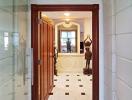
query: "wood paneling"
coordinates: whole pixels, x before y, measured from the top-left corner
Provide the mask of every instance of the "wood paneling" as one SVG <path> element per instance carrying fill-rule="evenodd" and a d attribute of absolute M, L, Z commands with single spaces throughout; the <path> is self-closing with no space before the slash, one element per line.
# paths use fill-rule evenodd
<path fill-rule="evenodd" d="M 53 74 L 54 76 L 53 70 L 54 70 L 53 56 L 54 52 L 53 51 L 53 43 L 54 29 L 53 31 L 54 26 L 43 18 L 41 18 L 41 14 L 39 11 L 38 13 L 36 12 L 34 17 L 32 17 L 33 22 L 32 29 L 32 44 L 34 59 L 34 63 L 33 70 L 34 68 L 33 75 L 33 83 L 35 84 L 32 84 L 32 100 L 46 100 L 48 99 L 48 95 L 51 91 L 53 87 Z"/>
<path fill-rule="evenodd" d="M 73 4 L 69 5 L 68 4 L 66 5 L 67 4 L 63 5 L 62 4 L 60 5 L 55 4 L 57 5 L 42 5 L 32 4 L 32 8 L 33 7 L 39 11 L 93 11 L 94 9 L 98 10 L 96 9 L 100 9 L 99 8 L 98 4 L 91 4 L 87 5 L 87 3 L 85 6 L 84 4 L 82 5 L 77 4 L 79 5 L 75 4 L 77 5 L 71 5 Z"/>
<path fill-rule="evenodd" d="M 54 76 L 53 69 L 53 52 L 54 54 L 53 49 L 53 37 L 54 31 L 52 30 L 54 26 L 43 18 L 40 20 L 42 20 L 40 24 L 41 28 L 42 26 L 41 31 L 41 35 L 42 33 L 41 37 L 42 49 L 41 47 L 42 52 L 41 53 L 42 59 L 41 59 L 43 63 L 42 65 L 41 63 L 42 67 L 41 73 L 42 71 L 41 78 L 42 76 L 41 81 L 42 84 L 41 91 L 42 96 L 41 94 L 42 99 L 40 100 L 47 100 L 48 95 L 51 91 L 53 87 L 53 74 Z"/>
<path fill-rule="evenodd" d="M 44 40 L 43 38 L 44 42 L 44 52 L 45 50 L 44 55 L 44 66 L 45 64 L 44 71 L 45 75 L 44 76 L 44 85 L 45 83 L 44 88 L 44 94 L 45 96 L 48 95 L 48 42 L 47 44 L 48 38 L 47 40 L 48 36 L 48 23 L 47 22 L 43 22 L 44 24 L 44 25 L 43 29 L 45 34 L 44 35 Z"/>
<path fill-rule="evenodd" d="M 54 76 L 53 71 L 53 66 L 54 68 L 53 63 L 53 33 L 52 26 L 53 28 L 52 24 L 49 24 L 48 27 L 48 65 L 49 63 L 48 68 L 48 73 L 49 71 L 48 76 L 49 81 L 47 82 L 49 82 L 48 85 L 50 86 L 48 86 L 50 90 L 48 91 L 51 91 L 53 87 L 53 74 Z"/>
<path fill-rule="evenodd" d="M 93 51 L 92 57 L 93 55 L 92 59 L 93 59 L 92 64 L 93 68 L 92 66 L 93 70 L 92 72 L 93 76 L 93 91 L 92 96 L 93 94 L 92 98 L 93 96 L 93 100 L 99 100 L 99 9 L 93 9 L 92 14 L 92 46 L 93 44 L 92 49 L 93 50 L 92 53 Z"/>
<path fill-rule="evenodd" d="M 32 74 L 32 99 L 35 100 L 39 100 L 38 89 L 39 84 L 38 83 L 38 61 L 37 63 L 38 59 L 38 34 L 34 34 L 37 33 L 38 33 L 38 11 L 34 11 L 34 9 L 31 9 L 31 16 L 32 14 L 31 19 L 31 23 L 32 21 L 31 28 L 31 34 L 32 32 L 31 39 L 31 46 L 33 49 L 33 59 Z"/>
<path fill-rule="evenodd" d="M 41 77 L 40 75 L 41 79 L 40 82 L 41 80 L 41 100 L 45 100 L 46 96 L 47 96 L 49 91 L 48 88 L 48 66 L 49 68 L 48 59 L 48 23 L 45 21 L 43 20 L 42 19 L 40 24 L 39 22 L 41 31 L 40 33 L 41 35 L 40 34 L 40 39 L 41 43 L 40 41 L 41 46 L 41 50 L 40 48 L 41 54 Z"/>

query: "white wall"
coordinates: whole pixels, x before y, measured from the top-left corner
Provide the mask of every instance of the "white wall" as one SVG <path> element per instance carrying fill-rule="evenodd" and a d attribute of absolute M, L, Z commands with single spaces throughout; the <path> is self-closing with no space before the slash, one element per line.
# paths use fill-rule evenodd
<path fill-rule="evenodd" d="M 105 100 L 131 100 L 132 96 L 132 77 L 131 79 L 132 73 L 131 74 L 132 66 L 132 50 L 131 46 L 132 40 L 132 27 L 131 29 L 132 23 L 130 23 L 130 20 L 132 20 L 132 12 L 131 14 L 132 8 L 132 1 L 130 0 L 104 0 L 104 21 L 105 45 L 105 87 Z"/>
<path fill-rule="evenodd" d="M 113 87 L 112 84 L 113 80 L 112 79 L 112 75 L 114 75 L 114 73 L 112 69 L 112 52 L 113 54 L 112 49 L 112 37 L 114 29 L 113 30 L 112 23 L 112 17 L 113 19 L 112 10 L 112 0 L 104 0 L 104 4 L 103 2 L 104 8 L 104 44 L 105 42 L 104 46 L 105 50 L 104 48 L 105 59 L 104 61 L 105 63 L 105 64 L 104 73 L 105 71 L 104 76 L 105 76 L 104 80 L 105 92 L 104 91 L 105 95 L 104 93 L 105 97 L 105 100 L 112 100 L 112 91 L 113 93 L 112 88 Z"/>
<path fill-rule="evenodd" d="M 116 55 L 117 59 L 116 70 L 117 71 L 115 80 L 116 82 L 116 100 L 131 100 L 132 96 L 132 77 L 131 79 L 132 73 L 132 45 L 131 47 L 132 39 L 132 27 L 131 29 L 132 23 L 130 22 L 132 19 L 132 0 L 116 0 L 115 3 L 115 25 L 116 29 L 115 33 L 116 39 Z"/>
<path fill-rule="evenodd" d="M 88 34 L 89 34 L 92 39 L 92 16 L 89 18 L 85 18 L 84 21 L 84 40 L 86 38 Z M 91 12 L 91 14 L 92 14 L 92 13 Z"/>
<path fill-rule="evenodd" d="M 93 35 L 92 30 L 92 16 L 88 18 L 85 18 L 84 21 L 84 39 L 82 40 L 87 39 L 85 38 L 89 35 L 92 40 L 92 33 Z M 92 52 L 92 46 L 91 44 L 90 49 Z M 90 41 L 88 38 L 86 41 Z M 84 52 L 86 52 L 85 49 Z M 92 14 L 92 13 L 91 12 L 91 14 Z"/>

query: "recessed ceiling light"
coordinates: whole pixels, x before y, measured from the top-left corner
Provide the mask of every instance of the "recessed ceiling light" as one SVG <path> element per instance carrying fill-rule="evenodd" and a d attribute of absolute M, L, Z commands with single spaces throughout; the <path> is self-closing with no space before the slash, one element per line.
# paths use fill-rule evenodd
<path fill-rule="evenodd" d="M 66 16 L 70 16 L 70 14 L 71 13 L 67 12 L 63 14 Z"/>

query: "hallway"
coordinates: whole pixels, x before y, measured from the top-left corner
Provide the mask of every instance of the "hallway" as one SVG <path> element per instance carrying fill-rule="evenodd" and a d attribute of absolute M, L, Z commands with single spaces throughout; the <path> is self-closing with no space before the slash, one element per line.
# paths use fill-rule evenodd
<path fill-rule="evenodd" d="M 99 5 L 94 4 L 96 5 L 65 5 L 65 9 L 63 5 L 31 5 L 31 9 L 32 13 L 31 12 L 32 20 L 31 26 L 32 32 L 32 48 L 34 49 L 33 53 L 34 57 L 33 76 L 32 95 L 33 100 L 47 100 L 49 96 L 49 93 L 54 92 L 54 90 L 52 91 L 54 83 L 53 80 L 54 80 L 53 75 L 55 71 L 54 68 L 57 69 L 58 74 L 64 70 L 67 72 L 74 72 L 72 73 L 79 72 L 87 74 L 88 74 L 92 73 L 89 71 L 90 67 L 91 67 L 93 75 L 93 86 L 88 86 L 91 84 L 87 84 L 79 83 L 81 84 L 75 87 L 71 85 L 76 82 L 78 80 L 80 83 L 80 79 L 72 79 L 73 75 L 71 75 L 71 79 L 68 80 L 76 80 L 74 81 L 68 81 L 71 83 L 67 84 L 64 82 L 66 87 L 66 91 L 64 89 L 65 95 L 69 95 L 67 99 L 74 99 L 81 98 L 73 95 L 82 95 L 83 99 L 87 100 L 88 98 L 91 100 L 98 100 L 99 96 L 99 47 L 98 49 L 99 43 L 99 30 L 98 32 L 99 26 L 98 22 L 99 20 L 99 15 L 98 13 Z M 84 87 L 80 92 L 80 88 L 77 92 L 74 93 L 75 88 L 79 87 L 83 87 L 82 85 L 84 85 Z M 91 53 L 89 58 L 85 58 L 90 55 L 86 55 L 85 51 L 86 51 L 86 45 L 89 50 L 90 51 L 86 53 Z M 68 40 L 70 44 L 70 52 L 67 50 L 69 50 L 67 44 Z M 56 60 L 56 56 L 58 58 L 57 65 L 55 65 Z M 69 84 L 71 88 L 72 86 L 71 90 L 67 90 Z M 53 98 L 58 98 L 60 95 L 55 96 L 53 95 Z M 84 12 L 78 12 L 81 10 L 79 9 L 84 9 Z M 56 89 L 55 88 L 55 93 L 52 94 L 58 94 L 58 93 Z M 52 16 L 50 12 L 48 13 L 47 11 L 52 11 L 52 12 Z M 84 61 L 87 61 L 86 67 Z M 89 66 L 91 61 L 91 65 L 95 67 L 93 67 Z M 69 11 L 65 12 L 66 9 L 69 9 Z M 55 53 L 55 49 L 57 49 L 57 53 Z M 85 85 L 89 87 L 85 89 Z M 64 18 L 63 20 L 61 17 L 62 15 Z M 83 46 L 81 48 L 81 44 L 82 42 Z M 70 15 L 67 17 L 66 14 Z M 81 75 L 82 80 L 84 79 Z M 90 89 L 89 88 L 91 87 L 91 91 L 89 91 Z M 81 13 L 82 16 L 79 16 L 80 14 Z M 69 21 L 66 19 L 69 18 Z M 88 45 L 84 44 L 89 43 Z M 39 15 L 39 19 L 38 21 L 38 17 Z M 60 80 L 61 82 L 61 79 L 57 79 Z M 38 8 L 40 7 L 41 9 Z M 44 8 L 46 7 L 47 9 Z M 59 12 L 62 11 L 64 12 Z M 57 86 L 58 87 L 61 85 Z"/>
<path fill-rule="evenodd" d="M 49 99 L 47 100 L 92 100 L 92 76 L 84 75 L 81 73 L 61 73 L 57 76 L 54 76 L 54 87 L 51 93 L 50 94 Z"/>

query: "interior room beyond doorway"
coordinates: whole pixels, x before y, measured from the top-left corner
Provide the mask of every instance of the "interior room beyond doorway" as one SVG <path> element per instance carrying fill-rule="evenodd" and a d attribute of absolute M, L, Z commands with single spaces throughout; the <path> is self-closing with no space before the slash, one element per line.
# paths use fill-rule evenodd
<path fill-rule="evenodd" d="M 55 28 L 55 48 L 56 48 L 58 52 L 57 67 L 56 65 L 58 73 L 67 72 L 80 73 L 82 72 L 84 67 L 85 67 L 85 59 L 84 55 L 85 51 L 83 43 L 87 36 L 89 35 L 92 40 L 92 12 L 88 11 L 56 11 L 54 12 L 42 12 L 42 16 L 46 17 L 46 16 L 54 22 Z M 69 53 L 67 49 L 67 44 L 66 44 L 68 39 L 70 40 L 71 44 L 71 50 Z M 90 67 L 91 69 L 92 67 L 92 62 L 91 60 Z M 92 51 L 92 46 L 90 46 L 90 50 Z"/>

